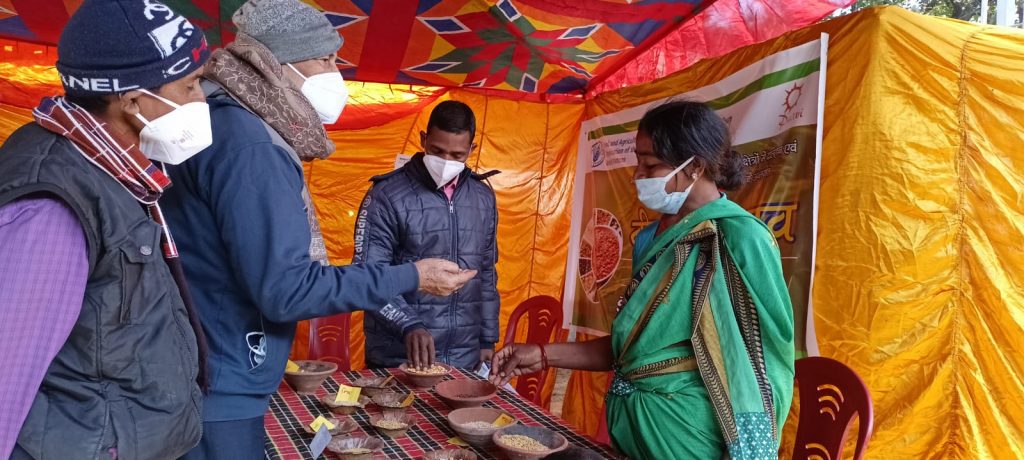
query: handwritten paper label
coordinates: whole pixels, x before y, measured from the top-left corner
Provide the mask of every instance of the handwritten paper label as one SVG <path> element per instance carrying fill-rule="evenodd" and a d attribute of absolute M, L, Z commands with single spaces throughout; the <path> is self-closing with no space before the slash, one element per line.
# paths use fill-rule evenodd
<path fill-rule="evenodd" d="M 308 448 L 314 459 L 319 458 L 332 439 L 332 438 L 326 425 L 321 425 L 313 439 L 308 446 Z"/>
<path fill-rule="evenodd" d="M 338 404 L 348 402 L 357 402 L 359 398 L 361 392 L 361 388 L 357 387 L 352 387 L 341 384 L 338 391 L 337 395 L 335 399 L 335 403 Z"/>
<path fill-rule="evenodd" d="M 322 426 L 326 426 L 328 430 L 334 429 L 335 425 L 329 421 L 322 415 L 320 415 L 310 424 L 310 428 L 315 432 L 319 431 Z"/>
<path fill-rule="evenodd" d="M 514 418 L 507 414 L 502 413 L 492 424 L 495 427 L 503 427 L 508 425 L 514 422 Z"/>
<path fill-rule="evenodd" d="M 462 447 L 469 447 L 469 444 L 463 440 L 459 437 L 453 437 L 448 440 L 448 443 L 454 445 Z"/>
<path fill-rule="evenodd" d="M 414 393 L 409 393 L 409 394 L 402 403 L 401 406 L 405 407 L 411 405 L 415 398 Z"/>
<path fill-rule="evenodd" d="M 288 360 L 286 366 L 286 372 L 298 372 L 300 371 L 300 367 L 294 362 L 290 360 Z"/>

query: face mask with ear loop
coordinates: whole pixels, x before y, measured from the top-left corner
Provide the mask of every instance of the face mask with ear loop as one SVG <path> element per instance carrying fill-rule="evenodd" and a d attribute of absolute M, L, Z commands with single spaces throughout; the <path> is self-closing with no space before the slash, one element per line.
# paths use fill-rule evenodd
<path fill-rule="evenodd" d="M 211 145 L 213 141 L 209 109 L 206 102 L 191 102 L 180 105 L 144 89 L 140 91 L 172 107 L 173 111 L 152 120 L 147 119 L 139 113 L 134 114 L 145 126 L 140 133 L 139 148 L 145 156 L 151 160 L 174 165 L 178 165 Z"/>
<path fill-rule="evenodd" d="M 668 193 L 665 188 L 669 180 L 685 168 L 696 157 L 691 157 L 674 170 L 664 177 L 659 177 L 639 179 L 635 181 L 639 199 L 644 206 L 650 209 L 663 214 L 677 214 L 685 202 L 696 183 L 697 175 L 693 175 L 694 182 L 681 192 Z"/>
<path fill-rule="evenodd" d="M 326 125 L 334 124 L 340 117 L 346 105 L 349 94 L 342 75 L 337 70 L 307 77 L 290 64 L 286 64 L 301 77 L 305 80 L 300 89 L 303 94 L 315 109 L 322 123 Z"/>

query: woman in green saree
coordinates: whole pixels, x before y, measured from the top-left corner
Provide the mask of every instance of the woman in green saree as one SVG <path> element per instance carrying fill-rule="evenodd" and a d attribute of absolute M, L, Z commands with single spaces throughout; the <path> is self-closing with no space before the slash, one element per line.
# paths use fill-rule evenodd
<path fill-rule="evenodd" d="M 614 371 L 614 380 L 606 399 L 607 426 L 615 448 L 634 459 L 776 459 L 780 433 L 792 399 L 794 371 L 793 316 L 776 241 L 766 225 L 720 193 L 740 186 L 746 176 L 740 156 L 732 151 L 726 123 L 704 104 L 675 100 L 648 111 L 641 120 L 636 139 L 637 166 L 634 177 L 641 203 L 662 214 L 660 220 L 640 231 L 635 243 L 632 280 L 622 298 L 610 336 L 585 342 L 546 345 L 511 344 L 494 355 L 491 380 L 502 385 L 515 376 L 535 372 L 548 366 L 593 371 Z"/>

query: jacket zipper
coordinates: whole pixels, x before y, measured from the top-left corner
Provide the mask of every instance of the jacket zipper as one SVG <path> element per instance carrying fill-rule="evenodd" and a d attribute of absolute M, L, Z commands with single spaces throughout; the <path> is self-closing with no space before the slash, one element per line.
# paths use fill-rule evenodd
<path fill-rule="evenodd" d="M 458 265 L 458 254 L 457 217 L 454 211 L 454 201 L 458 189 L 457 185 L 450 200 L 444 197 L 448 203 L 450 219 L 452 239 L 451 243 L 452 245 L 451 249 L 452 261 Z M 451 356 L 450 356 L 452 337 L 456 328 L 455 311 L 457 302 L 458 290 L 450 295 L 449 312 L 449 337 L 445 345 L 444 362 L 451 362 Z M 440 193 L 444 194 L 443 189 Z"/>

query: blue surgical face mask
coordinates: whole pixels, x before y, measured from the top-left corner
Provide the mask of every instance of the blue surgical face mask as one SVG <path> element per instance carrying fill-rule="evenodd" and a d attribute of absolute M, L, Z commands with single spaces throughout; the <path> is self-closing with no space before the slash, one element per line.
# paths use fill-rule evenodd
<path fill-rule="evenodd" d="M 682 170 L 695 158 L 691 157 L 677 168 L 667 175 L 663 177 L 646 178 L 635 180 L 635 185 L 637 189 L 639 199 L 644 206 L 654 211 L 664 214 L 676 214 L 685 202 L 696 182 L 696 178 L 684 191 L 670 193 L 666 192 L 666 185 L 671 178 Z"/>

